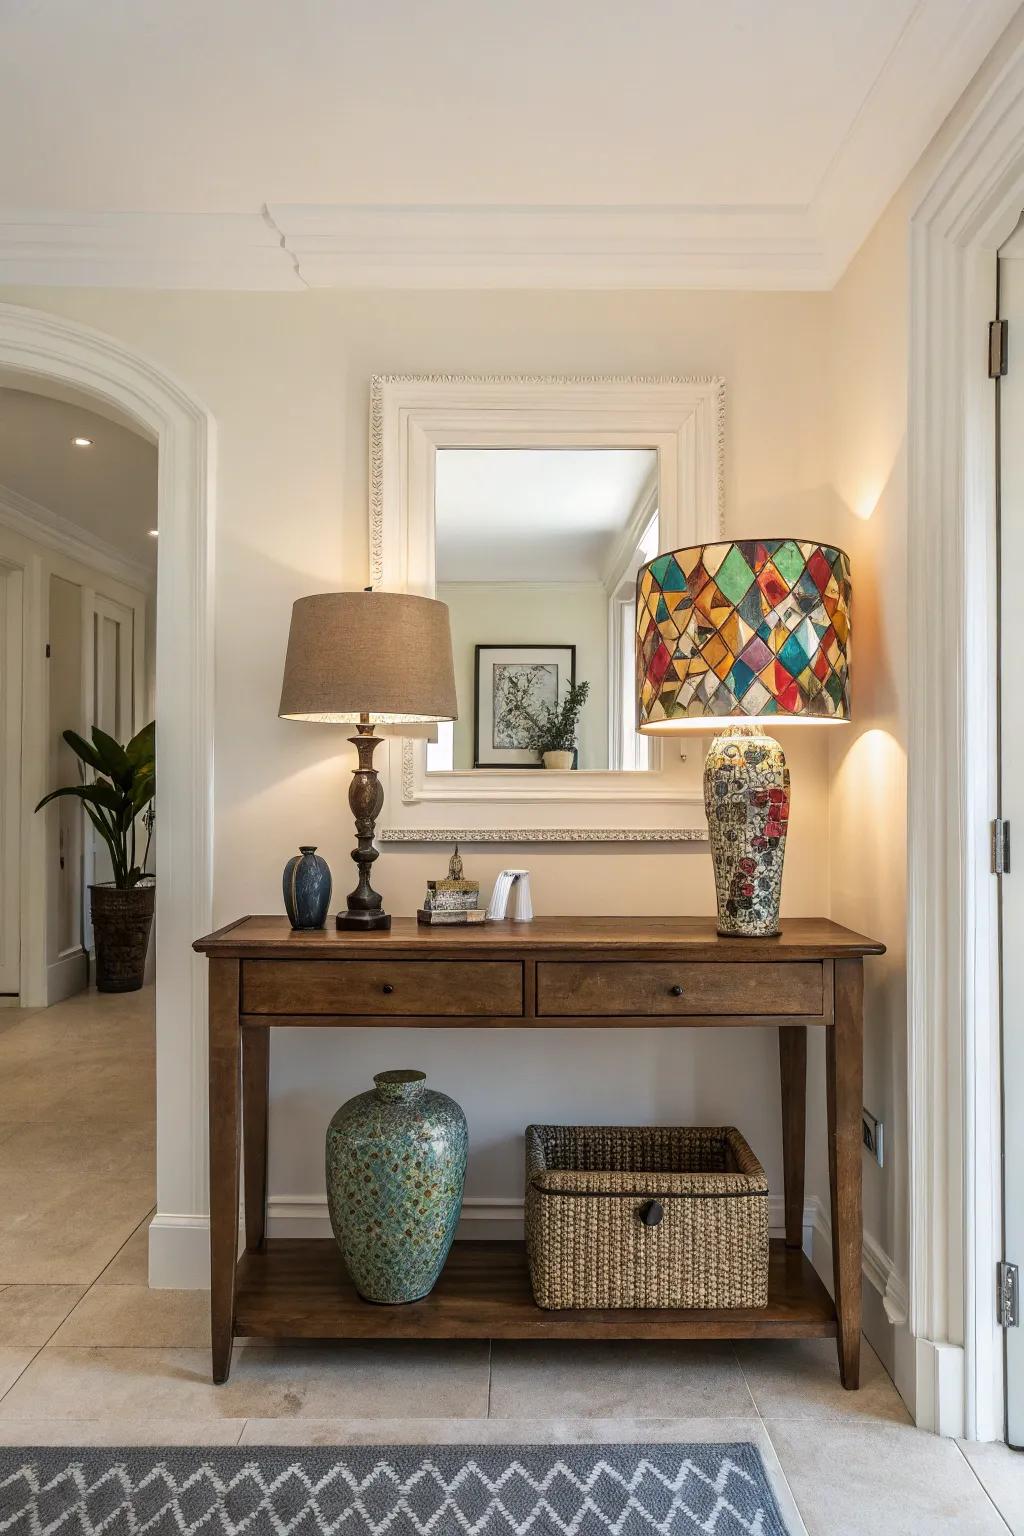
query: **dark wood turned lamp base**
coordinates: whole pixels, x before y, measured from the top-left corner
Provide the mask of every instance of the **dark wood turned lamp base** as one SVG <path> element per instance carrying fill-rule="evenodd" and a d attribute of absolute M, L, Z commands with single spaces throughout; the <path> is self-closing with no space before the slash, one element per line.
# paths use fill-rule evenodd
<path fill-rule="evenodd" d="M 391 915 L 383 912 L 369 913 L 363 913 L 356 911 L 338 912 L 335 920 L 336 930 L 345 931 L 360 931 L 389 930 L 391 926 Z"/>

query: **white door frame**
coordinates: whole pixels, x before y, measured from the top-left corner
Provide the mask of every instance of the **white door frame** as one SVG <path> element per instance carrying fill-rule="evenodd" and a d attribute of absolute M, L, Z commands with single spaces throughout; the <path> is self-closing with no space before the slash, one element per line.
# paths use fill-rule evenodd
<path fill-rule="evenodd" d="M 124 413 L 158 444 L 158 507 L 159 529 L 156 683 L 158 701 L 157 942 L 157 1213 L 150 1234 L 150 1280 L 155 1285 L 208 1284 L 206 966 L 191 950 L 192 939 L 212 928 L 213 784 L 213 523 L 214 423 L 207 409 L 177 382 L 114 338 L 54 315 L 20 306 L 0 304 L 0 365 L 82 390 Z M 43 818 L 29 817 L 30 845 L 22 849 L 22 871 L 45 868 Z"/>
<path fill-rule="evenodd" d="M 0 907 L 0 921 L 10 923 L 13 909 L 17 911 L 17 960 L 10 962 L 16 987 L 5 987 L 5 1002 L 20 1002 L 22 937 L 21 900 L 22 789 L 24 658 L 24 591 L 26 572 L 22 565 L 5 559 L 0 551 L 0 583 L 5 587 L 4 600 L 0 607 L 0 623 L 6 630 L 0 665 L 0 768 L 0 880 L 6 887 Z M 13 878 L 18 889 L 13 894 L 7 884 Z M 15 646 L 10 644 L 12 633 L 16 636 Z"/>
<path fill-rule="evenodd" d="M 995 393 L 987 371 L 987 324 L 995 316 L 996 252 L 1016 226 L 1024 203 L 1024 43 L 1016 42 L 990 73 L 962 127 L 937 150 L 911 229 L 908 455 L 910 609 L 908 958 L 911 1334 L 915 1418 L 924 1428 L 981 1439 L 1003 1438 L 1002 1343 L 994 1313 L 995 1267 L 1001 1251 L 998 948 L 997 890 L 991 870 L 990 823 L 996 808 L 995 665 L 996 564 Z"/>

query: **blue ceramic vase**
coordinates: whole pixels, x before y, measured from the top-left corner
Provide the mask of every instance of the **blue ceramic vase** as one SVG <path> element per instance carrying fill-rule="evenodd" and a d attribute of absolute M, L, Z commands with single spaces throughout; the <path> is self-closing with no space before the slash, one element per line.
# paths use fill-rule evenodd
<path fill-rule="evenodd" d="M 468 1145 L 467 1121 L 460 1107 L 447 1095 L 426 1089 L 424 1073 L 403 1069 L 375 1075 L 375 1090 L 350 1099 L 334 1115 L 326 1135 L 326 1183 L 331 1223 L 351 1279 L 360 1295 L 370 1302 L 396 1304 L 419 1300 L 433 1289 L 449 1254 L 461 1212 Z"/>
<path fill-rule="evenodd" d="M 324 927 L 332 893 L 332 876 L 326 861 L 317 855 L 314 846 L 302 846 L 299 854 L 289 860 L 283 873 L 283 894 L 286 911 L 292 928 L 297 930 L 320 929 Z"/>

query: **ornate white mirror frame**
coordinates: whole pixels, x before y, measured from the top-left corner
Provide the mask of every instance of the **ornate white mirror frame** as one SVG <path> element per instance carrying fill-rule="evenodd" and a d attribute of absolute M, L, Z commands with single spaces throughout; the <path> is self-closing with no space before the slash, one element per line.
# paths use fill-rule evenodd
<path fill-rule="evenodd" d="M 370 545 L 372 582 L 389 590 L 435 595 L 435 472 L 437 451 L 446 448 L 577 448 L 654 449 L 658 457 L 659 544 L 665 550 L 722 537 L 724 502 L 724 382 L 720 377 L 638 378 L 470 377 L 434 375 L 421 377 L 375 377 L 372 382 L 370 422 Z M 539 842 L 700 840 L 707 837 L 699 770 L 700 742 L 687 740 L 685 760 L 672 742 L 659 743 L 649 769 L 636 771 L 594 770 L 550 775 L 512 770 L 481 770 L 426 773 L 426 742 L 407 738 L 388 742 L 387 826 L 377 832 L 381 841 Z"/>

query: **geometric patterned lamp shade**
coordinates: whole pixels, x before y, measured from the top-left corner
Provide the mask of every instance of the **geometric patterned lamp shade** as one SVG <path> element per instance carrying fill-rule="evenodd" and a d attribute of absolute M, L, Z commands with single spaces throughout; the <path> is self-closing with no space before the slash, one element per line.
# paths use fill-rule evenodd
<path fill-rule="evenodd" d="M 637 584 L 636 639 L 638 729 L 645 734 L 664 734 L 701 725 L 707 730 L 717 716 L 777 723 L 787 720 L 849 721 L 850 568 L 847 554 L 833 546 L 795 539 L 720 541 L 662 554 L 640 569 Z"/>

